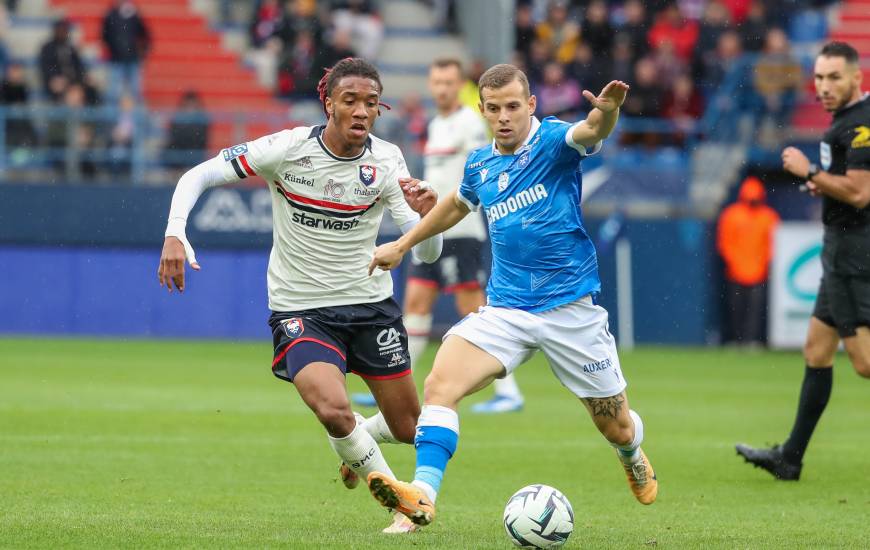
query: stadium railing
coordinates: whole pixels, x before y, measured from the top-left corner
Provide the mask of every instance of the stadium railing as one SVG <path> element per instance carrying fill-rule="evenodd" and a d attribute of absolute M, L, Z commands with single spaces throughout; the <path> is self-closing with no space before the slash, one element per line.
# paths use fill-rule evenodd
<path fill-rule="evenodd" d="M 288 109 L 287 114 L 276 116 L 276 112 L 258 112 L 234 110 L 213 110 L 187 113 L 169 109 L 146 109 L 139 107 L 126 113 L 117 108 L 108 106 L 81 108 L 37 105 L 33 106 L 0 106 L 0 181 L 67 184 L 112 183 L 136 185 L 173 183 L 177 176 L 170 171 L 189 167 L 224 147 L 286 128 L 308 123 L 312 115 L 304 110 Z M 206 149 L 167 149 L 169 125 L 173 122 L 202 124 L 208 127 L 206 138 L 209 144 Z M 128 142 L 118 143 L 113 141 L 113 130 L 123 117 L 130 117 L 131 129 Z"/>
<path fill-rule="evenodd" d="M 223 147 L 288 127 L 319 123 L 319 113 L 309 109 L 288 109 L 286 116 L 276 116 L 274 112 L 263 112 L 220 110 L 189 114 L 163 109 L 150 110 L 137 108 L 127 114 L 113 107 L 72 108 L 59 106 L 0 106 L 0 181 L 70 184 L 85 184 L 95 182 L 137 185 L 146 184 L 172 184 L 177 177 L 174 171 L 190 167 Z M 620 135 L 633 134 L 657 135 L 656 143 L 689 152 L 702 131 L 698 125 L 687 126 L 665 119 L 623 117 L 613 139 L 618 142 Z M 207 125 L 211 135 L 207 149 L 168 149 L 168 126 L 173 121 Z M 113 143 L 112 134 L 121 117 L 131 117 L 132 129 L 128 144 Z M 609 160 L 618 161 L 618 155 L 607 154 Z"/>

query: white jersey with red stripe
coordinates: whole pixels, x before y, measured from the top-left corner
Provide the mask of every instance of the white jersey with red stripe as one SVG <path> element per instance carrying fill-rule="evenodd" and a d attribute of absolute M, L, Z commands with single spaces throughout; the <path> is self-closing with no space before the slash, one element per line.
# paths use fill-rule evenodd
<path fill-rule="evenodd" d="M 450 197 L 458 187 L 463 177 L 466 159 L 469 153 L 489 142 L 486 126 L 480 116 L 466 105 L 446 116 L 438 115 L 428 124 L 428 138 L 424 151 L 425 170 L 423 178 L 434 187 L 441 198 Z M 482 217 L 476 213 L 472 213 L 444 233 L 444 239 L 473 238 L 483 241 L 486 237 L 486 229 Z"/>
<path fill-rule="evenodd" d="M 273 220 L 273 241 L 267 277 L 270 310 L 283 312 L 322 307 L 379 302 L 393 294 L 391 273 L 378 270 L 370 277 L 368 269 L 384 210 L 388 210 L 398 226 L 421 219 L 405 201 L 398 179 L 409 174 L 399 147 L 371 135 L 361 154 L 352 158 L 338 157 L 328 150 L 321 138 L 324 125 L 286 130 L 222 150 L 224 180 L 234 182 L 256 174 L 265 179 L 272 192 Z"/>

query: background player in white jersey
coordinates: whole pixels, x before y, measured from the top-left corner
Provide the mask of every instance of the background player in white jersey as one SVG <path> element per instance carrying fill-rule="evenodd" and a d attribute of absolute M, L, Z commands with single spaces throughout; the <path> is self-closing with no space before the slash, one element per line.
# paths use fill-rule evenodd
<path fill-rule="evenodd" d="M 160 283 L 183 292 L 185 257 L 195 271 L 201 269 L 185 236 L 186 219 L 198 197 L 207 188 L 257 175 L 265 179 L 273 195 L 273 242 L 268 269 L 268 292 L 274 348 L 273 374 L 292 383 L 327 431 L 329 442 L 342 461 L 340 474 L 348 489 L 372 471 L 390 471 L 377 443 L 412 442 L 420 408 L 407 353 L 407 338 L 398 306 L 392 298 L 392 279 L 387 272 L 373 280 L 367 272 L 384 209 L 388 209 L 396 224 L 408 232 L 437 203 L 437 193 L 411 182 L 400 150 L 395 146 L 369 134 L 378 116 L 382 86 L 377 70 L 365 60 L 350 58 L 338 62 L 324 77 L 319 87 L 328 122 L 322 126 L 293 128 L 221 151 L 218 156 L 191 169 L 180 180 L 173 198 L 158 274 Z M 372 391 L 381 412 L 370 419 L 355 416 L 350 407 L 344 380 L 347 370 L 362 376 Z M 432 238 L 414 249 L 421 260 L 430 262 L 438 259 L 442 242 Z M 398 518 L 387 532 L 405 532 L 414 528 L 404 517 Z"/>
<path fill-rule="evenodd" d="M 640 417 L 629 408 L 614 339 L 608 331 L 607 312 L 595 303 L 601 287 L 594 247 L 583 225 L 580 203 L 582 184 L 579 162 L 598 151 L 613 129 L 629 86 L 617 80 L 608 84 L 597 97 L 588 91 L 582 92 L 594 107 L 584 121 L 572 124 L 550 117 L 540 121 L 533 116 L 536 104 L 524 73 L 512 65 L 495 65 L 480 78 L 481 109 L 495 136 L 493 144 L 476 150 L 468 157 L 460 190 L 440 203 L 416 228 L 398 240 L 378 247 L 369 268 L 391 269 L 398 264 L 409 247 L 448 228 L 481 206 L 487 214 L 494 265 L 487 288 L 488 304 L 449 330 L 425 384 L 424 401 L 415 439 L 417 466 L 413 483 L 398 482 L 388 474 L 372 473 L 367 479 L 371 493 L 385 506 L 402 512 L 419 525 L 434 520 L 434 503 L 448 462 L 456 450 L 459 436 L 458 402 L 517 367 L 541 349 L 561 383 L 583 401 L 600 433 L 614 446 L 636 500 L 650 505 L 657 496 L 657 479 L 640 445 L 644 434 Z"/>
<path fill-rule="evenodd" d="M 416 363 L 428 343 L 432 326 L 432 310 L 440 291 L 454 294 L 457 313 L 462 317 L 478 310 L 486 301 L 483 288 L 487 268 L 484 264 L 483 247 L 486 240 L 486 227 L 481 215 L 475 214 L 464 218 L 444 233 L 444 248 L 440 258 L 435 263 L 428 264 L 415 260 L 409 267 L 404 302 L 404 320 L 409 336 L 408 341 L 412 364 Z M 460 92 L 465 80 L 461 62 L 452 58 L 436 59 L 430 67 L 428 84 L 438 114 L 428 124 L 426 145 L 424 150 L 425 168 L 424 179 L 434 187 L 440 197 L 450 197 L 461 181 L 467 156 L 474 150 L 489 142 L 486 126 L 479 113 L 460 103 Z M 473 412 L 492 413 L 516 411 L 523 407 L 523 398 L 512 374 L 495 381 L 495 397 L 472 407 Z M 355 394 L 354 399 L 359 404 L 374 405 L 372 396 Z"/>

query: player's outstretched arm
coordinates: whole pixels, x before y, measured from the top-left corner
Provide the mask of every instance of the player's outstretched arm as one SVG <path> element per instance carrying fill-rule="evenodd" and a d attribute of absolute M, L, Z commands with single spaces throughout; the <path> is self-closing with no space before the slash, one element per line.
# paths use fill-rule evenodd
<path fill-rule="evenodd" d="M 439 202 L 418 224 L 396 241 L 383 244 L 375 249 L 374 255 L 369 267 L 369 276 L 377 268 L 388 270 L 395 268 L 400 264 L 404 255 L 414 246 L 452 227 L 467 215 L 470 211 L 456 196 L 456 191 L 452 195 Z"/>
<path fill-rule="evenodd" d="M 163 248 L 158 268 L 159 285 L 166 287 L 170 293 L 174 287 L 183 292 L 185 285 L 185 260 L 189 263 L 194 270 L 200 270 L 200 266 L 196 259 L 194 250 L 186 236 L 186 225 L 189 214 L 199 197 L 208 188 L 225 183 L 221 170 L 221 159 L 216 157 L 200 164 L 185 173 L 179 180 L 172 199 Z"/>
<path fill-rule="evenodd" d="M 591 147 L 609 136 L 613 130 L 619 117 L 619 110 L 625 99 L 630 86 L 624 82 L 615 80 L 605 86 L 598 96 L 593 95 L 590 91 L 584 90 L 583 95 L 593 106 L 585 121 L 575 126 L 572 137 L 574 142 L 585 147 Z"/>

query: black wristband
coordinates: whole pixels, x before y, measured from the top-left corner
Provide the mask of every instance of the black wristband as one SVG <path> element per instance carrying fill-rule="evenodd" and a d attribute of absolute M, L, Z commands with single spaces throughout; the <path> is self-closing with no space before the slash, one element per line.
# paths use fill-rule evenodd
<path fill-rule="evenodd" d="M 817 164 L 811 163 L 809 166 L 807 175 L 806 179 L 809 181 L 812 181 L 812 178 L 818 174 L 821 171 L 819 166 Z"/>

